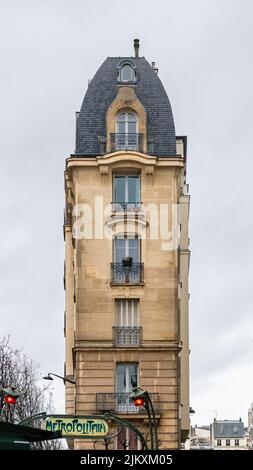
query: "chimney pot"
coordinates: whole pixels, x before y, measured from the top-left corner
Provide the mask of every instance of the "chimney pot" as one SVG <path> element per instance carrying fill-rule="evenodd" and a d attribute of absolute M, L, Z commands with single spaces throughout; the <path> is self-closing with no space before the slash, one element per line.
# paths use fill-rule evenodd
<path fill-rule="evenodd" d="M 139 57 L 139 39 L 134 39 L 134 45 L 135 57 Z"/>

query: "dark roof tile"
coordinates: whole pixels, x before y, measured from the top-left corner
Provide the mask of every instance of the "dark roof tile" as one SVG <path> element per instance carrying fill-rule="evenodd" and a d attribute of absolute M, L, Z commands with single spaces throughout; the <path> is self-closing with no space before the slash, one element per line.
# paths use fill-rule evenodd
<path fill-rule="evenodd" d="M 82 104 L 76 126 L 76 155 L 80 155 L 95 156 L 99 154 L 99 136 L 106 136 L 106 111 L 116 96 L 118 90 L 117 83 L 118 71 L 117 67 L 122 60 L 127 59 L 131 61 L 136 67 L 136 82 L 134 85 L 135 91 L 137 96 L 147 111 L 148 121 L 148 134 L 154 138 L 154 154 L 160 156 L 172 156 L 176 154 L 176 143 L 174 122 L 171 108 L 169 100 L 165 90 L 157 74 L 150 65 L 145 58 L 122 58 L 107 58 L 101 66 L 90 83 Z"/>

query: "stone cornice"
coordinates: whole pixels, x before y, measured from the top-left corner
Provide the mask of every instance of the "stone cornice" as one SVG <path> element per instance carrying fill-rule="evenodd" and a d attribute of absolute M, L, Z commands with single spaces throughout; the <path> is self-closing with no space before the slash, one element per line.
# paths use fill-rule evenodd
<path fill-rule="evenodd" d="M 176 167 L 184 167 L 184 159 L 180 155 L 176 155 L 173 157 L 160 157 L 152 156 L 145 154 L 133 151 L 118 151 L 101 156 L 93 157 L 95 158 L 87 157 L 78 157 L 72 156 L 66 159 L 66 167 L 67 169 L 79 167 L 96 166 L 100 168 L 101 175 L 107 173 L 109 166 L 114 166 L 119 165 L 126 166 L 126 164 L 136 164 L 143 165 L 147 168 L 149 167 L 148 173 L 153 173 L 152 168 L 153 166 L 153 170 L 155 166 Z"/>

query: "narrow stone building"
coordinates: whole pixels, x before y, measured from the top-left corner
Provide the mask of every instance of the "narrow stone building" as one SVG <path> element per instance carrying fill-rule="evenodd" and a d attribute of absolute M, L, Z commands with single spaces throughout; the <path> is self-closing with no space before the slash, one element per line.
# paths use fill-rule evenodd
<path fill-rule="evenodd" d="M 76 115 L 76 151 L 66 160 L 65 183 L 66 204 L 64 225 L 65 247 L 65 271 L 64 278 L 66 299 L 65 326 L 66 349 L 65 376 L 75 380 L 75 385 L 66 382 L 66 414 L 85 415 L 109 411 L 129 420 L 147 436 L 148 422 L 145 408 L 136 408 L 128 396 L 134 387 L 148 391 L 155 409 L 160 449 L 178 449 L 189 433 L 188 270 L 189 266 L 188 227 L 189 196 L 186 181 L 186 162 L 187 140 L 185 136 L 176 137 L 173 117 L 170 103 L 155 66 L 139 55 L 139 40 L 134 40 L 134 57 L 107 57 L 90 82 L 80 110 Z M 111 426 L 110 449 L 137 449 L 139 444 L 134 433 L 129 430 Z M 74 449 L 104 449 L 104 442 L 85 439 L 75 439 L 72 443 Z"/>

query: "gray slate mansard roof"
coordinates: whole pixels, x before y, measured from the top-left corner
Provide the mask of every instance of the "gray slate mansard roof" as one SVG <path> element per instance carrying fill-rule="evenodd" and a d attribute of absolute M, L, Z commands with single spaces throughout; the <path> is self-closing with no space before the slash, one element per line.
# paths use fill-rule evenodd
<path fill-rule="evenodd" d="M 242 421 L 215 421 L 213 424 L 214 437 L 215 439 L 234 438 L 236 439 L 244 437 L 244 425 Z"/>
<path fill-rule="evenodd" d="M 175 130 L 173 116 L 169 100 L 166 92 L 157 74 L 148 62 L 144 57 L 132 57 L 126 58 L 121 57 L 117 58 L 107 58 L 98 70 L 90 83 L 83 101 L 82 105 L 76 125 L 76 149 L 75 154 L 82 156 L 95 156 L 99 155 L 99 143 L 98 136 L 106 137 L 106 111 L 116 96 L 118 91 L 118 65 L 124 60 L 132 62 L 136 69 L 136 81 L 133 86 L 136 94 L 147 112 L 148 130 L 148 135 L 154 138 L 154 149 L 153 154 L 159 156 L 172 156 L 176 155 L 176 145 Z"/>

